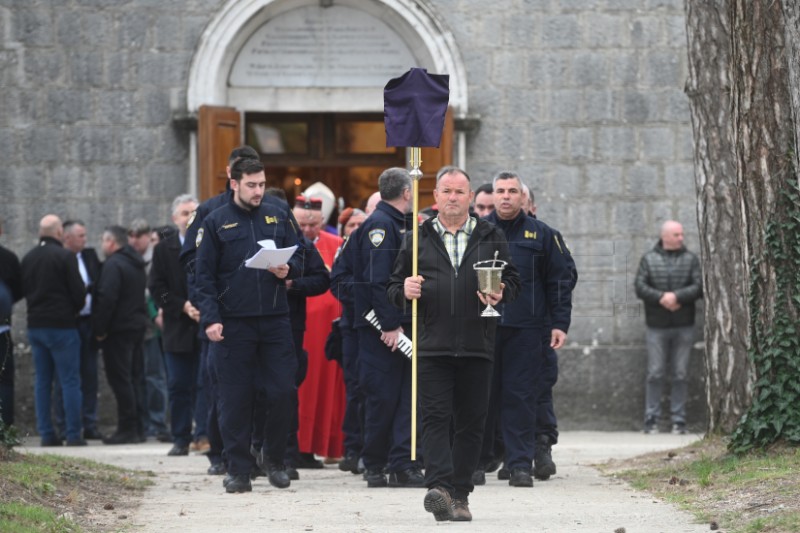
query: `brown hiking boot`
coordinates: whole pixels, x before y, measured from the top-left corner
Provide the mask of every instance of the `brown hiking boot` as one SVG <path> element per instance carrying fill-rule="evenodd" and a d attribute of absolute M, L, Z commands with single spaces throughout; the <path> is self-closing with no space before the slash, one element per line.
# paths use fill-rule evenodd
<path fill-rule="evenodd" d="M 427 512 L 432 512 L 436 521 L 447 521 L 453 519 L 453 504 L 452 499 L 448 491 L 442 487 L 434 487 L 427 492 L 424 498 L 424 507 Z"/>
<path fill-rule="evenodd" d="M 472 515 L 469 509 L 467 500 L 457 499 L 453 499 L 453 515 L 451 519 L 453 521 L 472 521 Z"/>

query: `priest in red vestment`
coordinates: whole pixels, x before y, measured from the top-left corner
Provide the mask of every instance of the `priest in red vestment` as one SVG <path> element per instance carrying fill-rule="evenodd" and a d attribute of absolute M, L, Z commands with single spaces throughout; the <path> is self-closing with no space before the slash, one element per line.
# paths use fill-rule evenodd
<path fill-rule="evenodd" d="M 308 371 L 304 381 L 298 390 L 299 404 L 299 419 L 298 440 L 300 453 L 312 453 L 323 457 L 338 458 L 343 456 L 343 441 L 342 424 L 345 408 L 345 386 L 341 366 L 335 362 L 327 360 L 324 353 L 325 342 L 331 330 L 331 322 L 340 315 L 340 306 L 329 290 L 321 295 L 307 298 L 306 329 L 304 347 L 308 354 Z M 294 209 L 294 214 L 306 238 L 313 242 L 328 269 L 331 269 L 336 252 L 342 242 L 342 238 L 322 230 L 324 223 L 320 199 L 301 197 L 297 198 Z"/>

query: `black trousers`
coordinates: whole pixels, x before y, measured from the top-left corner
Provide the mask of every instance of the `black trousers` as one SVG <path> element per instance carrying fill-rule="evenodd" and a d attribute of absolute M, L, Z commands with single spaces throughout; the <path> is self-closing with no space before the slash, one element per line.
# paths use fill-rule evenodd
<path fill-rule="evenodd" d="M 145 411 L 144 366 L 141 346 L 143 341 L 144 331 L 138 332 L 128 332 L 110 333 L 101 343 L 105 368 L 106 376 L 117 403 L 118 423 L 117 432 L 144 434 L 144 428 L 142 422 Z"/>
<path fill-rule="evenodd" d="M 451 356 L 429 357 L 418 358 L 418 385 L 423 424 L 422 440 L 425 465 L 425 483 L 428 488 L 442 486 L 456 498 L 465 500 L 473 489 L 472 475 L 479 461 L 488 406 L 493 363 L 487 359 L 472 357 L 455 357 Z M 451 445 L 451 419 L 453 428 Z"/>
<path fill-rule="evenodd" d="M 0 413 L 2 413 L 2 419 L 6 426 L 14 425 L 14 378 L 15 368 L 14 364 L 13 343 L 11 336 L 11 330 L 0 333 Z"/>

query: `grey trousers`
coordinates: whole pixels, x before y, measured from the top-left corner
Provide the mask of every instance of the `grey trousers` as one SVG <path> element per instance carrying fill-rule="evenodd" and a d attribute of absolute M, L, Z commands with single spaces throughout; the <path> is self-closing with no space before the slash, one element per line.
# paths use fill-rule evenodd
<path fill-rule="evenodd" d="M 646 385 L 646 397 L 645 420 L 651 419 L 658 420 L 661 414 L 661 399 L 668 361 L 671 364 L 671 420 L 673 424 L 680 423 L 685 423 L 685 408 L 687 393 L 687 370 L 689 358 L 694 339 L 694 326 L 668 328 L 647 328 L 646 343 L 648 354 L 648 367 Z"/>

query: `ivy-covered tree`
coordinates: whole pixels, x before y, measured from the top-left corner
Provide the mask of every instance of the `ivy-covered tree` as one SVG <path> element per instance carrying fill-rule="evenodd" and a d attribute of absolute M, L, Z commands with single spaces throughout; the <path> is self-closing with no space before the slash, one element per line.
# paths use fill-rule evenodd
<path fill-rule="evenodd" d="M 797 0 L 686 0 L 691 79 L 687 87 L 691 102 L 695 139 L 698 204 L 706 294 L 706 352 L 709 375 L 708 397 L 712 431 L 734 432 L 730 448 L 739 452 L 784 440 L 800 444 L 800 316 L 800 198 L 797 175 L 797 134 L 800 117 L 800 87 L 798 83 L 798 38 L 800 14 Z"/>

